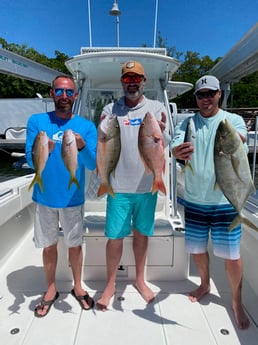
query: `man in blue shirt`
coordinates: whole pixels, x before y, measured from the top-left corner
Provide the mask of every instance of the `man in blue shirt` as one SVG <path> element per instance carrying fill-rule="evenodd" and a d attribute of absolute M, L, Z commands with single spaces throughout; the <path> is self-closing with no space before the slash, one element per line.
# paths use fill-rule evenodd
<path fill-rule="evenodd" d="M 81 282 L 82 254 L 82 242 L 84 205 L 85 199 L 84 189 L 85 185 L 85 167 L 91 170 L 96 168 L 96 149 L 97 135 L 95 125 L 91 122 L 73 113 L 73 105 L 78 96 L 74 80 L 70 77 L 60 75 L 53 81 L 50 95 L 53 99 L 55 104 L 55 110 L 51 112 L 32 115 L 27 122 L 26 156 L 28 164 L 36 170 L 36 174 L 40 175 L 33 187 L 33 193 L 32 198 L 35 203 L 35 246 L 43 249 L 43 261 L 47 284 L 47 290 L 42 299 L 35 309 L 35 317 L 45 317 L 59 295 L 56 289 L 55 276 L 57 261 L 57 246 L 60 222 L 64 235 L 64 240 L 69 252 L 69 259 L 72 269 L 74 281 L 74 287 L 71 293 L 78 301 L 83 309 L 89 309 L 93 307 L 94 301 L 82 287 Z M 65 154 L 63 143 L 64 132 L 68 130 L 71 137 L 71 145 L 67 149 L 73 148 L 73 152 L 66 163 L 64 158 Z M 41 132 L 47 139 L 46 146 L 42 145 L 40 154 L 35 145 L 35 140 Z M 41 162 L 45 156 L 45 162 Z M 68 183 L 72 181 L 77 183 Z"/>

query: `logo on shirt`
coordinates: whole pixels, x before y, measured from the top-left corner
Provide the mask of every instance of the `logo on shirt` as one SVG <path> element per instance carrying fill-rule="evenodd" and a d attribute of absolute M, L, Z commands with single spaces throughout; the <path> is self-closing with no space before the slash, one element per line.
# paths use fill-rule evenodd
<path fill-rule="evenodd" d="M 62 142 L 63 134 L 64 134 L 63 131 L 58 131 L 57 133 L 53 134 L 53 135 L 52 139 L 57 142 Z"/>
<path fill-rule="evenodd" d="M 142 119 L 141 118 L 138 118 L 134 119 L 125 119 L 123 122 L 125 126 L 140 126 L 142 122 Z"/>

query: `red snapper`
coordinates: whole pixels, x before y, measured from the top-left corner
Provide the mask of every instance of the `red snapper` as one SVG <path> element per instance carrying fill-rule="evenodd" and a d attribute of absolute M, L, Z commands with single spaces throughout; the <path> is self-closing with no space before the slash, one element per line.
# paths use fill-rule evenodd
<path fill-rule="evenodd" d="M 103 119 L 100 123 L 98 127 L 98 132 L 97 155 L 97 174 L 99 174 L 101 179 L 101 183 L 98 190 L 97 195 L 100 196 L 107 193 L 114 197 L 114 192 L 110 183 L 110 174 L 114 171 L 116 166 L 119 159 L 121 149 L 120 134 L 120 129 L 118 121 L 116 116 L 108 116 Z"/>
<path fill-rule="evenodd" d="M 154 115 L 148 112 L 145 116 L 140 127 L 138 141 L 138 146 L 141 158 L 142 158 L 147 173 L 152 172 L 154 177 L 152 189 L 152 195 L 159 190 L 166 195 L 166 188 L 162 177 L 162 173 L 164 173 L 165 169 L 164 141 L 164 138 L 157 120 Z"/>

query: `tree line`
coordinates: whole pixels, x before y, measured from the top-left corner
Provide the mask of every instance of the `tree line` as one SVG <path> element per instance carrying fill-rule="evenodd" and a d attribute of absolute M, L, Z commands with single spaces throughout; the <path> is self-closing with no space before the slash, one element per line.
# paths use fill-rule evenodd
<path fill-rule="evenodd" d="M 177 51 L 174 46 L 170 47 L 163 39 L 159 32 L 157 40 L 157 46 L 161 48 L 166 48 L 169 56 L 179 59 L 181 63 L 180 67 L 173 76 L 173 80 L 187 82 L 194 84 L 197 79 L 208 72 L 221 58 L 219 57 L 213 60 L 208 56 L 200 57 L 200 53 L 189 51 L 185 53 Z M 21 79 L 10 75 L 0 74 L 0 98 L 34 98 L 37 91 L 44 97 L 49 97 L 49 86 Z M 231 93 L 228 105 L 233 108 L 253 108 L 258 107 L 258 71 L 243 78 L 238 82 L 231 85 Z M 56 49 L 54 58 L 49 58 L 45 55 L 38 52 L 33 48 L 27 46 L 26 44 L 20 45 L 12 43 L 9 44 L 6 40 L 0 37 L 0 44 L 2 44 L 2 48 L 10 51 L 59 71 L 61 73 L 70 74 L 65 65 L 65 61 L 70 57 Z M 191 90 L 172 101 L 177 103 L 178 108 L 196 108 L 195 99 L 193 95 L 193 90 Z"/>

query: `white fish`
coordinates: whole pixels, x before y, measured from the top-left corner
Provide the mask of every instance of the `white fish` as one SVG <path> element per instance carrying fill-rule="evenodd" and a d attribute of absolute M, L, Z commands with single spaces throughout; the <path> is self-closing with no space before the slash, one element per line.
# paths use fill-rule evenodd
<path fill-rule="evenodd" d="M 76 177 L 76 172 L 78 165 L 78 150 L 77 148 L 75 136 L 71 129 L 69 129 L 64 132 L 62 143 L 62 158 L 67 169 L 70 173 L 70 179 L 68 187 L 69 191 L 72 184 L 73 183 L 75 183 L 79 190 L 80 186 L 79 183 Z"/>
<path fill-rule="evenodd" d="M 248 159 L 244 146 L 240 137 L 236 130 L 229 123 L 226 118 L 224 121 L 221 121 L 218 127 L 215 139 L 214 150 L 214 161 L 215 167 L 216 183 L 220 188 L 225 196 L 229 201 L 238 213 L 237 217 L 232 222 L 229 227 L 230 231 L 240 223 L 244 223 L 258 232 L 257 226 L 255 225 L 244 216 L 243 209 L 248 198 L 251 193 L 256 191 L 255 187 L 252 180 Z"/>

